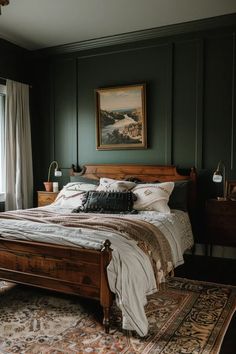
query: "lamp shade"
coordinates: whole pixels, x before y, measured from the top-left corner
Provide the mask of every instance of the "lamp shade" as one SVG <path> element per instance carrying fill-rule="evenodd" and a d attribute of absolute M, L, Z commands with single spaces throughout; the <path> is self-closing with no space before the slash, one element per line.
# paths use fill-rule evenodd
<path fill-rule="evenodd" d="M 214 173 L 212 178 L 213 182 L 218 183 L 223 183 L 223 195 L 224 196 L 216 198 L 219 200 L 226 200 L 227 187 L 226 174 L 226 169 L 224 163 L 220 160 L 218 163 L 217 167 Z"/>
<path fill-rule="evenodd" d="M 59 170 L 55 169 L 54 174 L 56 177 L 61 177 L 62 176 L 62 172 Z"/>
<path fill-rule="evenodd" d="M 213 175 L 213 182 L 217 183 L 221 183 L 223 179 L 223 177 L 221 173 L 215 172 Z"/>

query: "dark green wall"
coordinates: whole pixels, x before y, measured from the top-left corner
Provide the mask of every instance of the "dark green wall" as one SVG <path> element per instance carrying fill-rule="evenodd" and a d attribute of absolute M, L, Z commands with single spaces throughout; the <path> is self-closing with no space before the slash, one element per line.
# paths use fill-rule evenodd
<path fill-rule="evenodd" d="M 94 162 L 116 162 L 153 163 L 162 164 L 170 162 L 166 153 L 166 147 L 169 142 L 169 135 L 165 132 L 167 121 L 167 109 L 169 98 L 169 89 L 168 85 L 169 73 L 169 64 L 170 50 L 169 45 L 164 44 L 153 48 L 146 48 L 145 50 L 133 49 L 132 51 L 97 55 L 87 58 L 77 58 L 78 78 L 78 135 L 79 163 Z M 148 149 L 142 150 L 104 151 L 96 151 L 95 132 L 95 110 L 94 89 L 98 87 L 138 83 L 146 82 L 147 88 L 147 115 L 148 137 Z"/>
<path fill-rule="evenodd" d="M 35 144 L 38 148 L 36 166 L 37 174 L 36 179 L 39 189 L 46 177 L 48 164 L 55 158 L 65 170 L 73 163 L 81 165 L 88 163 L 128 163 L 173 164 L 183 167 L 196 166 L 202 174 L 215 168 L 220 159 L 224 161 L 230 178 L 236 178 L 236 151 L 235 84 L 235 26 L 225 25 L 220 29 L 216 20 L 215 28 L 204 30 L 193 32 L 193 26 L 190 33 L 177 34 L 128 43 L 58 54 L 51 52 L 50 56 L 45 54 L 34 59 L 35 79 L 38 98 L 35 109 L 39 125 L 34 137 Z M 140 83 L 145 82 L 147 87 L 147 112 L 148 150 L 96 151 L 95 104 L 94 88 Z"/>
<path fill-rule="evenodd" d="M 27 63 L 29 58 L 28 51 L 22 48 L 0 38 L 0 77 L 10 79 L 21 82 L 27 82 L 29 78 L 30 74 Z"/>

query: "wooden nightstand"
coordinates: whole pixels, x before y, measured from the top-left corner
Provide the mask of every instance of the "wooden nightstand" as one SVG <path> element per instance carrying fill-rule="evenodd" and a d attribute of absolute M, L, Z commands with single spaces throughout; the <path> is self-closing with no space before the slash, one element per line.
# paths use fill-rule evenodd
<path fill-rule="evenodd" d="M 37 192 L 38 198 L 38 207 L 45 206 L 51 204 L 56 198 L 58 194 L 58 192 L 51 192 L 43 191 L 39 191 Z"/>
<path fill-rule="evenodd" d="M 211 199 L 206 201 L 206 234 L 207 240 L 210 245 L 210 255 L 212 255 L 212 246 L 213 244 L 225 246 L 231 246 L 236 247 L 236 201 L 227 200 L 225 201 L 219 201 L 216 199 Z"/>

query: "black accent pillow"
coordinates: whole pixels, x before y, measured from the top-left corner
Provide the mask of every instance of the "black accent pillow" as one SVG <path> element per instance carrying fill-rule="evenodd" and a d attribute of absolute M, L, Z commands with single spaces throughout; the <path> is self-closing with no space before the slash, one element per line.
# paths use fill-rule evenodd
<path fill-rule="evenodd" d="M 73 212 L 81 212 L 79 211 L 85 212 L 108 213 L 128 213 L 135 212 L 133 209 L 133 203 L 136 199 L 136 197 L 133 193 L 129 191 L 121 192 L 116 192 L 94 191 L 87 191 L 82 206 L 77 209 L 73 210 Z"/>
<path fill-rule="evenodd" d="M 171 209 L 175 209 L 185 211 L 187 211 L 188 195 L 189 181 L 182 180 L 184 181 L 175 181 L 175 185 L 173 190 L 170 196 L 168 204 Z"/>

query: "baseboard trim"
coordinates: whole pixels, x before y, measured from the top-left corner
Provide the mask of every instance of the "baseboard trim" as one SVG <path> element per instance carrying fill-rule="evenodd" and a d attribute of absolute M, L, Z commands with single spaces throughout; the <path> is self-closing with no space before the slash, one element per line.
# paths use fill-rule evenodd
<path fill-rule="evenodd" d="M 232 247 L 216 245 L 213 245 L 212 252 L 212 257 L 236 259 L 236 247 Z M 206 245 L 204 244 L 195 244 L 195 248 L 194 253 L 195 255 L 204 256 L 206 255 Z M 192 254 L 192 251 L 187 251 L 186 254 Z"/>

